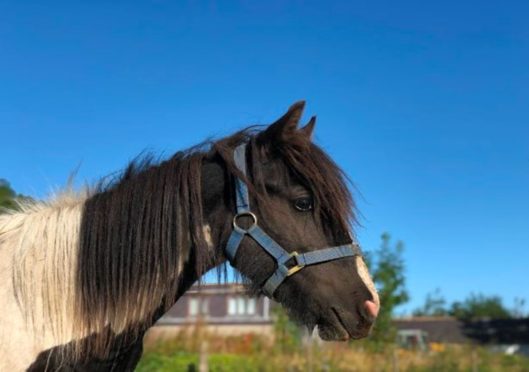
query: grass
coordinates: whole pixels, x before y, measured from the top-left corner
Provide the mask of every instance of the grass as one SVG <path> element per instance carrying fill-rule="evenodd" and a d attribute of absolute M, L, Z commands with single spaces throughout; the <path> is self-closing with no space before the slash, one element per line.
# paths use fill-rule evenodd
<path fill-rule="evenodd" d="M 436 351 L 422 352 L 402 349 L 390 344 L 383 348 L 373 346 L 367 341 L 358 341 L 350 343 L 312 343 L 308 345 L 300 342 L 296 343 L 272 344 L 269 339 L 255 335 L 249 335 L 233 337 L 219 337 L 194 330 L 189 330 L 171 339 L 152 342 L 146 345 L 144 356 L 136 369 L 140 372 L 198 371 L 200 349 L 208 348 L 207 356 L 209 371 L 213 372 L 230 371 L 261 371 L 265 372 L 296 371 L 402 371 L 478 371 L 483 372 L 510 371 L 529 371 L 529 359 L 518 355 L 505 355 L 491 352 L 485 348 L 469 345 L 444 345 Z"/>

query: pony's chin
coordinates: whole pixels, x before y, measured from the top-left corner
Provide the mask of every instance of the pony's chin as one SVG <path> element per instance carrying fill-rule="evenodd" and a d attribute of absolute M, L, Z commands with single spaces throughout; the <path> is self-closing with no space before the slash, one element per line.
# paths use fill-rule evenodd
<path fill-rule="evenodd" d="M 327 341 L 348 341 L 351 337 L 345 326 L 338 315 L 334 310 L 331 314 L 330 318 L 323 321 L 317 325 L 318 333 L 321 339 Z"/>
<path fill-rule="evenodd" d="M 348 332 L 341 325 L 337 326 L 326 324 L 324 325 L 318 325 L 317 327 L 319 336 L 322 340 L 327 341 L 347 341 L 351 338 Z"/>
<path fill-rule="evenodd" d="M 320 338 L 325 341 L 344 341 L 360 339 L 367 336 L 367 334 L 361 334 L 352 330 L 348 330 L 345 324 L 339 314 L 334 308 L 332 311 L 330 318 L 325 321 L 320 323 L 317 325 L 318 331 Z"/>

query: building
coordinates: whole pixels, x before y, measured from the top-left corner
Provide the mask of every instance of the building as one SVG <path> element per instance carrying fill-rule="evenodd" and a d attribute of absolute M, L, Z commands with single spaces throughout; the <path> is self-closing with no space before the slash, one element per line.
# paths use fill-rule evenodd
<path fill-rule="evenodd" d="M 177 302 L 156 324 L 149 332 L 149 338 L 171 337 L 183 330 L 190 329 L 199 325 L 208 332 L 226 336 L 253 333 L 272 336 L 273 330 L 272 309 L 279 305 L 265 297 L 249 297 L 241 284 L 229 283 L 225 284 L 211 284 L 195 285 L 180 298 Z M 496 350 L 518 353 L 529 355 L 529 318 L 513 319 L 485 319 L 462 321 L 452 317 L 412 317 L 396 319 L 394 323 L 398 331 L 397 335 L 399 344 L 405 347 L 421 350 L 441 348 L 445 344 L 461 344 L 474 343 L 488 346 Z"/>
<path fill-rule="evenodd" d="M 397 327 L 399 344 L 405 347 L 423 350 L 436 348 L 443 344 L 467 344 L 471 343 L 489 347 L 494 350 L 511 354 L 516 353 L 529 355 L 529 318 L 507 319 L 478 319 L 462 321 L 452 317 L 413 317 L 397 319 L 394 323 Z"/>
<path fill-rule="evenodd" d="M 470 339 L 466 337 L 463 331 L 463 323 L 452 317 L 411 317 L 409 318 L 400 318 L 395 320 L 394 323 L 400 335 L 401 334 L 412 334 L 412 331 L 417 331 L 416 334 L 421 333 L 423 334 L 427 343 L 447 343 L 456 344 L 467 343 L 471 341 Z"/>
<path fill-rule="evenodd" d="M 406 348 L 425 351 L 431 349 L 436 349 L 442 344 L 460 344 L 469 343 L 471 340 L 464 335 L 462 328 L 462 323 L 456 319 L 451 317 L 412 317 L 408 318 L 400 318 L 393 321 L 397 329 L 397 341 L 401 346 Z"/>
<path fill-rule="evenodd" d="M 271 317 L 271 308 L 274 306 L 266 296 L 254 297 L 249 297 L 241 284 L 227 283 L 229 284 L 211 284 L 195 285 L 183 296 L 176 303 L 156 324 L 151 333 L 158 337 L 168 337 L 185 329 L 189 329 L 199 324 L 209 332 L 224 335 L 238 335 L 250 333 L 271 334 L 273 329 L 273 321 Z"/>

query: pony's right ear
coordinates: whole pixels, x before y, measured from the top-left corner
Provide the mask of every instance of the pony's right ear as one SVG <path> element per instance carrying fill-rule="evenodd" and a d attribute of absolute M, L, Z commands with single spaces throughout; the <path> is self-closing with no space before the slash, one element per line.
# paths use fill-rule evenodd
<path fill-rule="evenodd" d="M 267 128 L 260 136 L 261 140 L 265 140 L 274 143 L 282 143 L 287 142 L 294 136 L 298 130 L 298 125 L 305 105 L 305 101 L 298 101 L 291 106 L 286 113 Z"/>

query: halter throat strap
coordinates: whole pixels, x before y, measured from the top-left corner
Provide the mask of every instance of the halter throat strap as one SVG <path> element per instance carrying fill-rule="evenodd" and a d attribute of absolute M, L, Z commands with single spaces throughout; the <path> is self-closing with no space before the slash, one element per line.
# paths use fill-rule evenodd
<path fill-rule="evenodd" d="M 240 177 L 235 177 L 236 213 L 233 220 L 233 229 L 226 246 L 226 253 L 231 263 L 234 259 L 244 237 L 248 235 L 276 261 L 277 267 L 273 274 L 266 280 L 262 288 L 267 296 L 272 297 L 277 288 L 283 283 L 286 278 L 300 271 L 304 267 L 353 256 L 361 255 L 360 246 L 355 242 L 349 244 L 325 248 L 304 253 L 289 252 L 284 249 L 259 227 L 257 217 L 250 209 L 249 193 L 247 184 Z M 246 177 L 246 142 L 234 149 L 234 162 L 241 173 Z M 243 217 L 251 218 L 251 225 L 246 228 L 239 226 L 239 220 Z"/>

